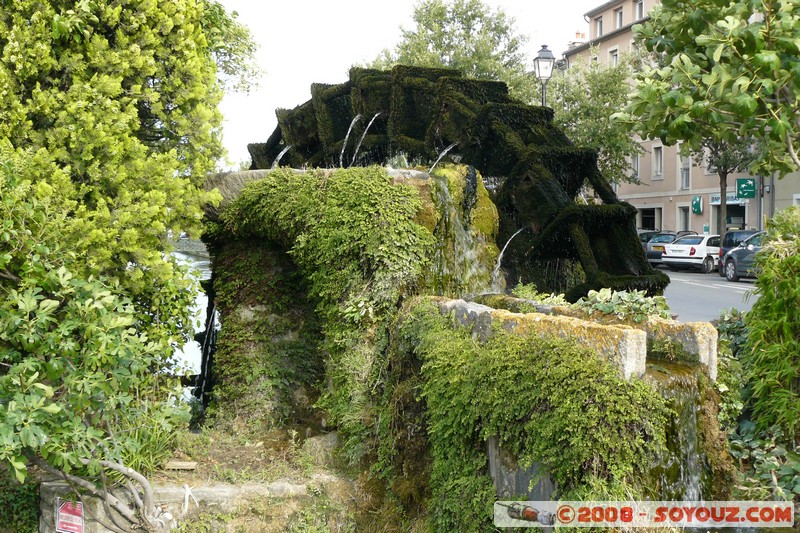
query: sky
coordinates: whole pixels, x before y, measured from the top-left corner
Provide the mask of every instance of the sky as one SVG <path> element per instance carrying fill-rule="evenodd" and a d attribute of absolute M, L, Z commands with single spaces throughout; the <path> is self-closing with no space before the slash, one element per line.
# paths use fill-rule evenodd
<path fill-rule="evenodd" d="M 225 96 L 222 103 L 224 144 L 228 152 L 228 168 L 239 168 L 241 162 L 251 161 L 246 148 L 248 143 L 265 142 L 277 125 L 275 110 L 279 108 L 291 109 L 311 99 L 310 84 L 315 83 L 339 84 L 347 81 L 349 67 L 374 60 L 383 49 L 393 49 L 401 37 L 401 28 L 413 29 L 412 11 L 417 0 L 272 0 L 220 0 L 229 12 L 237 11 L 240 21 L 248 26 L 260 48 L 257 55 L 257 63 L 264 73 L 259 81 L 259 87 L 247 94 L 230 93 Z M 539 0 L 483 0 L 493 10 L 498 8 L 514 19 L 517 34 L 527 36 L 526 51 L 531 61 L 544 43 L 559 57 L 578 31 L 588 33 L 588 26 L 582 15 L 607 0 L 564 0 L 552 3 Z"/>

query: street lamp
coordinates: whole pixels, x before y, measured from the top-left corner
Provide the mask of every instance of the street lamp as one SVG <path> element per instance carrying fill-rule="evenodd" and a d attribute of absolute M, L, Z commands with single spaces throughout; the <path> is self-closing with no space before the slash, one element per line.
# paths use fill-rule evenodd
<path fill-rule="evenodd" d="M 547 81 L 551 78 L 555 57 L 552 52 L 548 49 L 547 45 L 542 45 L 542 46 L 533 62 L 536 76 L 540 81 L 542 85 L 542 107 L 546 106 L 546 87 Z"/>

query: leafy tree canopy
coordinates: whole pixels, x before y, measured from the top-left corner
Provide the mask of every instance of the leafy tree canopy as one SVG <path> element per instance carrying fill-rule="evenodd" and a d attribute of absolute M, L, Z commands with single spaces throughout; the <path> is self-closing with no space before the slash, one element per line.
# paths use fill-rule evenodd
<path fill-rule="evenodd" d="M 637 58 L 624 56 L 616 66 L 605 66 L 595 62 L 578 61 L 565 71 L 557 71 L 548 84 L 547 95 L 548 103 L 555 111 L 555 122 L 577 146 L 594 149 L 598 152 L 598 165 L 604 176 L 613 182 L 634 182 L 638 180 L 632 173 L 631 158 L 640 155 L 641 146 L 630 134 L 630 129 L 626 125 L 610 120 L 611 115 L 626 105 L 629 91 L 629 80 L 633 73 L 632 66 Z"/>
<path fill-rule="evenodd" d="M 706 136 L 720 141 L 729 141 L 739 136 L 757 136 L 764 139 L 766 155 L 755 162 L 750 170 L 764 172 L 776 170 L 783 174 L 800 168 L 797 149 L 800 138 L 800 61 L 800 3 L 770 0 L 741 0 L 730 2 L 710 0 L 665 0 L 650 13 L 650 20 L 633 28 L 636 37 L 648 50 L 658 55 L 660 64 L 643 68 L 636 78 L 636 88 L 626 112 L 619 117 L 632 123 L 642 136 L 660 139 L 669 145 L 684 140 L 695 150 Z"/>
<path fill-rule="evenodd" d="M 480 0 L 422 0 L 415 5 L 413 17 L 415 28 L 410 30 L 402 29 L 402 38 L 393 51 L 384 50 L 378 58 L 369 65 L 374 68 L 388 69 L 397 64 L 402 64 L 426 67 L 444 67 L 455 68 L 474 78 L 504 81 L 509 87 L 511 95 L 526 102 L 533 100 L 537 84 L 533 76 L 527 73 L 526 57 L 522 49 L 528 37 L 517 33 L 514 19 L 508 16 L 500 9 L 493 11 Z"/>
<path fill-rule="evenodd" d="M 4 2 L 0 14 L 0 283 L 0 460 L 22 479 L 30 462 L 63 475 L 85 490 L 98 491 L 93 483 L 123 477 L 141 486 L 144 499 L 133 508 L 118 508 L 134 526 L 154 529 L 157 510 L 148 499 L 147 480 L 138 474 L 144 456 L 168 442 L 180 414 L 176 409 L 174 380 L 163 375 L 175 346 L 189 335 L 188 321 L 193 295 L 186 273 L 167 252 L 168 231 L 199 231 L 203 205 L 219 198 L 199 187 L 222 153 L 219 105 L 223 85 L 247 88 L 254 46 L 248 32 L 214 0 L 152 0 L 144 2 L 101 0 L 17 0 Z"/>
<path fill-rule="evenodd" d="M 137 306 L 139 327 L 177 336 L 185 320 L 187 298 L 166 289 L 179 276 L 163 255 L 167 231 L 199 231 L 202 205 L 218 198 L 198 187 L 222 154 L 219 76 L 236 75 L 238 66 L 246 77 L 254 49 L 248 32 L 214 0 L 156 0 L 132 5 L 108 0 L 81 0 L 77 2 L 22 0 L 6 3 L 0 13 L 0 139 L 7 139 L 16 151 L 32 154 L 23 178 L 48 184 L 70 212 L 63 237 L 85 261 L 88 273 L 115 277 Z"/>
<path fill-rule="evenodd" d="M 133 525 L 156 526 L 159 510 L 149 499 L 153 493 L 142 473 L 147 473 L 170 454 L 175 425 L 185 423 L 185 411 L 175 399 L 180 393 L 178 379 L 164 374 L 174 350 L 168 338 L 150 339 L 135 328 L 137 312 L 130 298 L 123 296 L 119 282 L 110 278 L 79 275 L 85 268 L 82 258 L 71 249 L 66 231 L 71 225 L 62 198 L 46 183 L 19 179 L 31 157 L 18 157 L 5 140 L 0 146 L 0 217 L 2 221 L 0 244 L 0 463 L 10 466 L 20 483 L 25 480 L 30 462 L 103 498 Z M 136 483 L 146 497 L 134 508 L 115 503 L 117 499 L 88 481 L 109 470 Z M 188 280 L 175 290 L 186 291 Z"/>

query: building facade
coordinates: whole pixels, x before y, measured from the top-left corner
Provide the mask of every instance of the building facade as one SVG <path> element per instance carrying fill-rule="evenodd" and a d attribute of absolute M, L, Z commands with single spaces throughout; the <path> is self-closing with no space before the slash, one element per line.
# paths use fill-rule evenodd
<path fill-rule="evenodd" d="M 660 141 L 641 140 L 642 154 L 631 162 L 632 172 L 639 180 L 638 184 L 622 183 L 617 186 L 617 195 L 637 208 L 637 227 L 650 229 L 691 230 L 698 232 L 719 233 L 722 226 L 720 219 L 720 191 L 719 176 L 707 167 L 705 161 L 681 156 L 678 146 L 665 146 Z M 583 18 L 589 25 L 589 38 L 585 42 L 571 43 L 563 55 L 567 68 L 577 61 L 597 61 L 604 65 L 615 65 L 625 53 L 631 52 L 634 46 L 632 26 L 647 20 L 647 13 L 660 1 L 656 0 L 611 0 L 586 13 Z M 793 205 L 800 205 L 800 173 L 794 173 L 779 180 L 774 176 L 756 176 L 746 173 L 729 174 L 727 182 L 727 229 L 762 229 L 765 218 L 770 218 L 775 211 Z"/>

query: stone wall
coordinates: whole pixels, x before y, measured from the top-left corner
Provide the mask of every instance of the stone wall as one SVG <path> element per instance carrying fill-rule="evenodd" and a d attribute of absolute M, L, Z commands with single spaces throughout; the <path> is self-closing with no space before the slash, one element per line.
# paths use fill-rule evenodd
<path fill-rule="evenodd" d="M 612 314 L 590 313 L 584 310 L 570 307 L 547 305 L 534 301 L 501 294 L 480 295 L 475 298 L 477 302 L 516 313 L 531 311 L 541 314 L 552 316 L 570 317 L 584 321 L 589 321 L 596 324 L 641 331 L 646 334 L 646 361 L 662 359 L 702 364 L 706 367 L 709 377 L 715 381 L 717 376 L 717 354 L 718 334 L 716 328 L 708 322 L 695 322 L 685 323 L 652 316 L 640 323 L 627 319 L 620 319 Z"/>
<path fill-rule="evenodd" d="M 621 376 L 627 378 L 644 376 L 646 357 L 646 335 L 644 331 L 624 326 L 605 325 L 565 316 L 551 315 L 540 313 L 517 313 L 502 309 L 494 309 L 484 305 L 462 300 L 440 300 L 439 305 L 443 314 L 451 314 L 456 322 L 462 326 L 471 328 L 474 335 L 483 340 L 492 334 L 494 328 L 499 327 L 507 331 L 523 334 L 533 333 L 542 336 L 550 335 L 573 340 L 583 344 L 592 346 L 600 356 L 606 358 L 618 368 Z"/>

